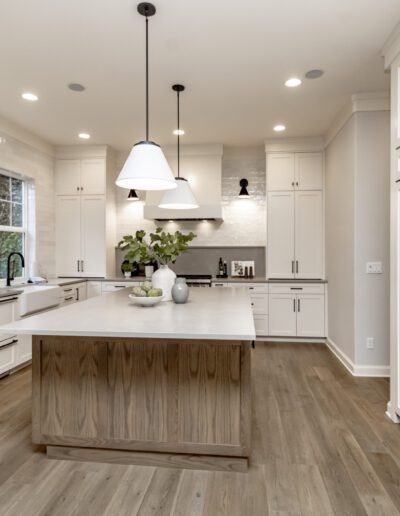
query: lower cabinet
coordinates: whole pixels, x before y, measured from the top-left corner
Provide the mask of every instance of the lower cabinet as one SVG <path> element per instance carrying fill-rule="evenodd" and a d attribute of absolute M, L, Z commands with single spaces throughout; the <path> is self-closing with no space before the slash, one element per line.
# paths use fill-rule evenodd
<path fill-rule="evenodd" d="M 270 284 L 269 305 L 269 335 L 280 337 L 308 337 L 320 338 L 325 337 L 325 284 Z"/>

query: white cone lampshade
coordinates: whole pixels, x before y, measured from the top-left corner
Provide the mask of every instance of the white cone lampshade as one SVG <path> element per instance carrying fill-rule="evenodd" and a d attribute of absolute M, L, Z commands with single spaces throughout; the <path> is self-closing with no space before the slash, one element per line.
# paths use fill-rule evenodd
<path fill-rule="evenodd" d="M 177 185 L 177 189 L 166 191 L 159 205 L 160 208 L 169 209 L 194 209 L 199 207 L 197 200 L 193 194 L 189 184 L 187 180 L 180 177 L 175 178 Z"/>
<path fill-rule="evenodd" d="M 166 190 L 175 189 L 177 185 L 172 172 L 166 159 L 159 145 L 149 141 L 143 141 L 134 145 L 116 181 L 116 185 L 123 188 L 139 190 Z"/>

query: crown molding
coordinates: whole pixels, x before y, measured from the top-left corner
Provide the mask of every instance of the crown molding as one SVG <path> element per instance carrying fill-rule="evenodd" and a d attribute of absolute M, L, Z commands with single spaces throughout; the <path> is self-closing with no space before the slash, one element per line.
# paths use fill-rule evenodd
<path fill-rule="evenodd" d="M 316 152 L 324 150 L 324 137 L 309 137 L 307 138 L 278 138 L 268 139 L 264 141 L 265 147 L 265 153 L 278 152 Z"/>
<path fill-rule="evenodd" d="M 332 141 L 355 112 L 362 112 L 390 111 L 390 91 L 383 91 L 381 92 L 373 92 L 354 94 L 345 105 L 334 120 L 325 135 L 325 148 Z"/>
<path fill-rule="evenodd" d="M 27 145 L 32 148 L 52 157 L 54 156 L 54 147 L 46 141 L 38 136 L 32 133 L 26 129 L 12 121 L 1 116 L 0 117 L 0 136 L 4 137 L 7 141 L 7 136 Z"/>
<path fill-rule="evenodd" d="M 382 49 L 381 54 L 384 58 L 384 65 L 386 70 L 390 69 L 392 62 L 399 56 L 400 52 L 400 22 L 394 29 L 386 41 Z"/>

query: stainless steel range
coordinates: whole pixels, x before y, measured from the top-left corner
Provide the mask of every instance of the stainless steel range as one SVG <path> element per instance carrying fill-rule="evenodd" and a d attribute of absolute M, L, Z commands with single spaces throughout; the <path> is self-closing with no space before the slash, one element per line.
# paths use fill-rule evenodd
<path fill-rule="evenodd" d="M 186 282 L 189 287 L 210 287 L 212 286 L 211 279 L 212 281 L 212 277 L 211 275 L 203 274 L 177 274 L 178 277 L 182 277 L 186 278 Z"/>

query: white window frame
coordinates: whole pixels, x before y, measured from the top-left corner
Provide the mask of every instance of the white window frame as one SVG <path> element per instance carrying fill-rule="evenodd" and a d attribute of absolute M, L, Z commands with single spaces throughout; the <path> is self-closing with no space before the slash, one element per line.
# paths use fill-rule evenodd
<path fill-rule="evenodd" d="M 24 178 L 5 169 L 0 168 L 0 175 L 21 181 L 22 183 L 22 211 L 23 209 L 22 217 L 23 221 L 22 223 L 22 227 L 8 226 L 0 225 L 0 232 L 20 233 L 23 234 L 23 249 L 22 253 L 24 257 L 25 263 L 25 272 L 29 262 L 28 261 L 28 217 L 28 191 L 26 181 Z M 25 276 L 19 276 L 14 278 L 14 284 L 21 283 L 25 281 Z M 0 285 L 6 285 L 6 278 L 0 278 Z M 12 204 L 12 200 L 10 200 L 10 204 Z"/>

